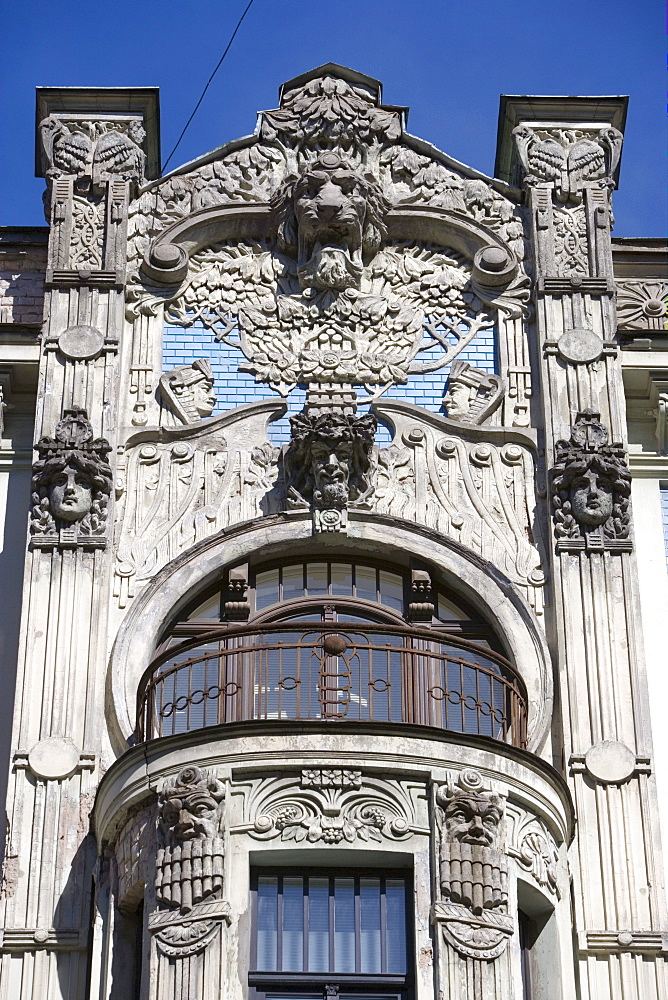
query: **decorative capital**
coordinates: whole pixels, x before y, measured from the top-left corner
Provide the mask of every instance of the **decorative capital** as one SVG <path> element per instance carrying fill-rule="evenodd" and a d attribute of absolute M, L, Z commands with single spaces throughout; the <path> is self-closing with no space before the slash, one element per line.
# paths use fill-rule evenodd
<path fill-rule="evenodd" d="M 512 133 L 524 174 L 523 183 L 528 187 L 548 187 L 553 189 L 557 202 L 577 204 L 581 201 L 583 190 L 591 187 L 608 189 L 614 187 L 614 177 L 621 153 L 623 134 L 613 126 L 595 130 L 585 127 L 573 127 L 554 125 L 532 128 L 523 123 L 517 126 Z"/>
<path fill-rule="evenodd" d="M 73 547 L 104 547 L 108 501 L 111 491 L 112 473 L 106 456 L 112 447 L 105 438 L 93 438 L 93 428 L 83 408 L 73 408 L 65 411 L 63 417 L 57 424 L 54 437 L 44 436 L 37 442 L 36 449 L 40 457 L 33 467 L 31 528 L 32 544 L 34 548 Z"/>

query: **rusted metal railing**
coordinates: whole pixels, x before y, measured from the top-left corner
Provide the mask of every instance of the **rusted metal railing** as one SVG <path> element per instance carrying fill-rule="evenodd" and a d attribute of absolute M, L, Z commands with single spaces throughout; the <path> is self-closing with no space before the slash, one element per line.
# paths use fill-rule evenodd
<path fill-rule="evenodd" d="M 416 723 L 465 734 L 489 736 L 522 747 L 526 744 L 527 699 L 525 685 L 507 659 L 478 644 L 432 629 L 366 624 L 358 626 L 340 623 L 312 624 L 292 623 L 211 629 L 174 646 L 155 659 L 143 677 L 138 691 L 137 738 L 141 741 L 224 723 L 249 720 L 369 720 L 393 723 Z"/>

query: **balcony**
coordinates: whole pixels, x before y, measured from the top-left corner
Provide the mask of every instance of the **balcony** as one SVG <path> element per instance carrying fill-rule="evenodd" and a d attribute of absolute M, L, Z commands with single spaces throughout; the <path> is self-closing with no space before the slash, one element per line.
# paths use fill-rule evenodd
<path fill-rule="evenodd" d="M 270 720 L 284 721 L 321 720 L 419 724 L 461 734 L 486 736 L 523 749 L 526 745 L 527 698 L 525 685 L 509 661 L 483 645 L 431 628 L 412 628 L 364 622 L 361 626 L 321 623 L 310 625 L 303 621 L 207 629 L 158 655 L 143 676 L 138 692 L 136 733 L 138 742 L 232 722 Z"/>

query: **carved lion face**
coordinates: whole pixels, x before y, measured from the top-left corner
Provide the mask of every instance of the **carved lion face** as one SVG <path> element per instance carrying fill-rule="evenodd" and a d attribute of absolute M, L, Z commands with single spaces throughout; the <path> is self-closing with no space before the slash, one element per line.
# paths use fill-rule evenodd
<path fill-rule="evenodd" d="M 384 217 L 389 207 L 374 178 L 363 174 L 353 165 L 341 159 L 337 153 L 325 152 L 298 177 L 288 178 L 273 202 L 279 218 L 279 241 L 283 249 L 297 254 L 300 281 L 303 287 L 344 289 L 359 286 L 364 258 L 370 258 L 376 251 L 386 233 Z"/>

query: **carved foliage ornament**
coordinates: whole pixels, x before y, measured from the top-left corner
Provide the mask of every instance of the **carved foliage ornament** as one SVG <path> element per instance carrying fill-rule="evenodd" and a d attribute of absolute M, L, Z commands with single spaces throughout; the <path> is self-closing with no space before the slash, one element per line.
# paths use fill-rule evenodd
<path fill-rule="evenodd" d="M 360 417 L 333 410 L 329 412 L 298 414 L 290 418 L 292 437 L 285 458 L 285 471 L 289 488 L 288 499 L 295 505 L 307 503 L 313 508 L 315 531 L 341 531 L 346 526 L 346 512 L 349 502 L 361 504 L 370 496 L 372 489 L 369 475 L 374 437 L 377 426 L 376 418 L 371 415 Z"/>
<path fill-rule="evenodd" d="M 514 930 L 513 920 L 508 914 L 508 873 L 506 856 L 498 849 L 500 826 L 504 813 L 502 799 L 492 791 L 485 788 L 480 774 L 473 770 L 464 770 L 456 781 L 437 787 L 435 795 L 437 822 L 440 832 L 440 899 L 434 906 L 434 917 L 441 926 L 445 940 L 464 957 L 482 960 L 495 959 L 501 954 Z"/>
<path fill-rule="evenodd" d="M 73 408 L 65 411 L 62 419 L 57 425 L 54 437 L 43 436 L 35 445 L 40 458 L 33 467 L 32 488 L 32 507 L 30 527 L 33 547 L 45 548 L 62 547 L 104 547 L 106 543 L 107 506 L 112 484 L 112 472 L 106 457 L 111 447 L 105 438 L 94 439 L 92 426 L 84 409 Z"/>
<path fill-rule="evenodd" d="M 611 187 L 614 183 L 613 178 L 621 153 L 623 136 L 616 128 L 609 127 L 593 132 L 580 129 L 556 128 L 533 129 L 524 123 L 512 130 L 518 153 L 525 174 L 524 183 L 530 186 L 547 185 L 553 186 L 557 201 L 578 203 L 581 199 L 583 189 L 588 186 Z"/>
<path fill-rule="evenodd" d="M 552 474 L 552 498 L 558 551 L 597 550 L 630 551 L 630 506 L 631 478 L 623 447 L 618 443 L 608 444 L 608 431 L 600 421 L 600 414 L 591 408 L 578 413 L 569 441 L 557 441 L 555 455 L 556 461 Z"/>
<path fill-rule="evenodd" d="M 298 775 L 264 779 L 251 796 L 252 835 L 263 840 L 279 837 L 284 841 L 309 844 L 333 845 L 360 842 L 406 839 L 415 829 L 414 807 L 408 791 L 401 782 L 386 782 L 350 768 L 304 768 Z"/>

